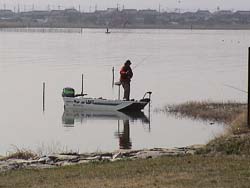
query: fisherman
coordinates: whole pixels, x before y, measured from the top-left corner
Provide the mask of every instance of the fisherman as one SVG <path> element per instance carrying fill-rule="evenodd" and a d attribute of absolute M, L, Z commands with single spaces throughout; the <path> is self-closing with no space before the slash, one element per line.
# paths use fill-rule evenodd
<path fill-rule="evenodd" d="M 125 65 L 121 68 L 120 73 L 120 81 L 124 89 L 124 95 L 123 99 L 129 101 L 130 99 L 130 83 L 132 76 L 133 78 L 133 73 L 131 67 L 130 68 L 131 62 L 132 61 L 128 60 L 123 64 Z"/>

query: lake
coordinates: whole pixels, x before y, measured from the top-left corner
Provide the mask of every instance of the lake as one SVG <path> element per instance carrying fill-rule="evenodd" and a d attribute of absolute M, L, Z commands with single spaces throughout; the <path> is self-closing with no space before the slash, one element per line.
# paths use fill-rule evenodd
<path fill-rule="evenodd" d="M 15 148 L 32 150 L 37 152 L 46 153 L 61 151 L 93 152 L 100 151 L 113 151 L 122 148 L 138 149 L 160 147 L 178 147 L 196 144 L 204 144 L 224 131 L 224 126 L 217 124 L 212 125 L 208 122 L 196 121 L 186 118 L 181 119 L 162 113 L 157 113 L 156 110 L 168 104 L 177 104 L 188 101 L 197 101 L 210 100 L 222 102 L 230 100 L 242 102 L 247 102 L 247 94 L 226 86 L 229 85 L 243 90 L 247 90 L 247 78 L 248 48 L 250 41 L 250 31 L 230 30 L 138 30 L 111 30 L 111 34 L 105 34 L 105 30 L 99 29 L 83 29 L 83 33 L 71 32 L 0 32 L 0 72 L 1 94 L 0 155 L 4 155 Z M 119 80 L 119 70 L 127 59 L 131 59 L 134 76 L 131 83 L 131 98 L 139 99 L 148 91 L 152 91 L 151 113 L 146 106 L 144 113 L 134 116 L 130 114 L 116 113 L 112 114 L 75 111 L 65 111 L 61 95 L 63 87 L 74 87 L 79 94 L 81 90 L 81 75 L 84 74 L 84 91 L 88 96 L 114 99 L 118 97 L 118 87 L 112 87 L 112 68 L 115 68 L 115 80 Z M 45 100 L 45 111 L 43 111 L 42 94 L 43 81 L 46 83 Z"/>

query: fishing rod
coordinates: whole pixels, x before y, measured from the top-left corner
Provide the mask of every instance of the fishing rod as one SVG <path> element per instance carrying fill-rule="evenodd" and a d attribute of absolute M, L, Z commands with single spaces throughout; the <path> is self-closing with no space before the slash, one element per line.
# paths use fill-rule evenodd
<path fill-rule="evenodd" d="M 147 59 L 151 56 L 153 55 L 151 54 L 145 57 L 137 64 L 133 67 L 133 70 L 136 68 L 140 65 L 144 63 L 146 59 Z"/>
<path fill-rule="evenodd" d="M 224 84 L 223 83 L 224 86 L 235 89 L 235 90 L 240 91 L 245 93 L 249 93 L 248 92 L 235 87 L 230 85 Z"/>

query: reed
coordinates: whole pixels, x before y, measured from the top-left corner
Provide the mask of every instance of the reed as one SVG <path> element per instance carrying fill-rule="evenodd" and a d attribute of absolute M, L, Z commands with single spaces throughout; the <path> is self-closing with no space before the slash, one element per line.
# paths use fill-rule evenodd
<path fill-rule="evenodd" d="M 245 110 L 246 110 L 247 105 L 243 103 L 233 102 L 230 101 L 226 102 L 217 102 L 207 101 L 197 102 L 192 101 L 181 104 L 175 105 L 169 105 L 164 108 L 164 112 L 165 112 L 176 115 L 178 117 L 186 117 L 208 121 L 213 121 L 227 124 L 234 120 L 235 118 Z"/>
<path fill-rule="evenodd" d="M 7 155 L 7 156 L 1 158 L 0 160 L 15 159 L 22 159 L 26 160 L 31 159 L 37 159 L 38 157 L 38 155 L 32 151 L 27 149 L 21 149 L 15 146 L 13 146 L 14 148 L 14 150 L 9 152 Z"/>

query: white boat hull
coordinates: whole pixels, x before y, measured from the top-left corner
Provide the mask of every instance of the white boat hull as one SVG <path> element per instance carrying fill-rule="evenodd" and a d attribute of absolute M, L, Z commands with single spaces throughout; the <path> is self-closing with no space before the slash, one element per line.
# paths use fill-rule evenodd
<path fill-rule="evenodd" d="M 149 103 L 150 99 L 143 99 L 139 101 L 131 101 L 115 100 L 111 100 L 99 98 L 87 98 L 83 97 L 79 96 L 81 97 L 63 97 L 65 108 L 73 108 L 86 110 L 90 110 L 109 111 L 140 111 Z"/>

